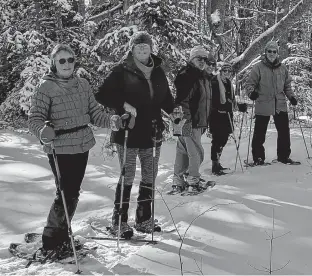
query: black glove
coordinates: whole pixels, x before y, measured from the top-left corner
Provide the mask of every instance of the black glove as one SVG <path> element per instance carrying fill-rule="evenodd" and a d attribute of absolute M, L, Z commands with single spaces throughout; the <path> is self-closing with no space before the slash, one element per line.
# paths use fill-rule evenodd
<path fill-rule="evenodd" d="M 291 97 L 290 100 L 291 104 L 294 106 L 298 105 L 297 104 L 297 99 L 295 97 Z"/>
<path fill-rule="evenodd" d="M 250 92 L 249 98 L 254 101 L 259 97 L 259 93 L 255 91 L 254 90 L 251 94 Z"/>
<path fill-rule="evenodd" d="M 243 112 L 243 113 L 247 112 L 247 104 L 245 103 L 239 103 L 237 104 L 239 112 Z"/>

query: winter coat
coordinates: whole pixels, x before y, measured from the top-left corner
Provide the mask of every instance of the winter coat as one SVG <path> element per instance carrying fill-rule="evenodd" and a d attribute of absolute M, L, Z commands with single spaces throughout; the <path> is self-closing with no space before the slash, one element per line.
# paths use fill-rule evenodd
<path fill-rule="evenodd" d="M 57 134 L 54 143 L 55 149 L 57 154 L 73 154 L 86 152 L 92 148 L 95 144 L 95 139 L 92 131 L 88 124 L 91 123 L 97 126 L 109 128 L 110 124 L 109 116 L 104 111 L 96 102 L 90 86 L 87 80 L 76 76 L 70 79 L 59 79 L 55 74 L 50 74 L 45 76 L 31 99 L 31 105 L 29 115 L 29 130 L 40 139 L 40 131 L 44 126 L 47 120 L 51 121 Z M 52 153 L 51 145 L 44 145 L 43 149 L 47 153 Z M 69 133 L 57 133 L 66 129 Z M 78 127 L 78 131 L 74 129 Z"/>
<path fill-rule="evenodd" d="M 209 129 L 211 133 L 221 131 L 228 134 L 232 133 L 232 128 L 231 124 L 229 120 L 229 114 L 233 124 L 233 108 L 236 104 L 234 92 L 232 85 L 230 80 L 228 78 L 224 83 L 218 76 L 214 76 L 211 81 L 212 91 L 212 97 L 211 114 L 209 122 Z M 218 82 L 222 82 L 221 84 L 225 90 L 225 103 L 222 104 L 220 98 L 220 83 Z"/>
<path fill-rule="evenodd" d="M 280 111 L 287 112 L 287 106 L 285 94 L 289 100 L 293 95 L 294 95 L 291 88 L 291 78 L 285 65 L 276 60 L 273 64 L 267 60 L 265 56 L 263 56 L 261 62 L 260 62 L 253 66 L 252 70 L 246 84 L 246 91 L 248 96 L 254 91 L 258 92 L 259 96 L 255 102 L 255 115 L 261 115 L 266 116 L 275 115 L 276 111 L 278 114 Z"/>
<path fill-rule="evenodd" d="M 202 71 L 195 67 L 191 64 L 188 64 L 180 70 L 176 77 L 175 81 L 176 91 L 176 96 L 175 105 L 181 105 L 186 121 L 182 131 L 183 135 L 188 136 L 190 135 L 190 128 L 207 128 L 211 109 L 210 110 L 212 96 L 211 83 L 210 81 L 213 75 L 209 75 L 206 71 Z"/>
<path fill-rule="evenodd" d="M 154 67 L 151 73 L 150 78 L 151 88 L 142 71 L 136 65 L 132 54 L 130 51 L 126 58 L 113 68 L 104 81 L 95 97 L 98 102 L 105 106 L 115 109 L 117 114 L 122 115 L 125 111 L 122 105 L 126 102 L 136 108 L 137 114 L 134 128 L 129 130 L 127 145 L 130 148 L 149 148 L 153 147 L 153 128 L 152 121 L 156 119 L 157 131 L 157 146 L 161 146 L 162 133 L 165 128 L 161 115 L 161 108 L 169 114 L 173 112 L 174 102 L 165 73 L 161 67 L 162 60 L 154 55 L 152 56 Z M 124 142 L 125 130 L 120 130 L 112 133 L 111 142 L 123 145 Z"/>

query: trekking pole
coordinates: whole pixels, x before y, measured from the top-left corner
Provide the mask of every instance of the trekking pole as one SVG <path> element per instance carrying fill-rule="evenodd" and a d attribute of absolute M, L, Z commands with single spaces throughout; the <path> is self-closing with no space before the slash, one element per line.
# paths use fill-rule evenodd
<path fill-rule="evenodd" d="M 308 159 L 312 159 L 311 158 L 309 155 L 308 149 L 304 135 L 304 134 L 301 124 L 299 117 L 298 116 L 298 120 L 300 128 L 302 135 L 302 136 L 304 143 L 305 147 L 308 157 Z M 295 108 L 294 110 L 294 115 L 295 113 Z"/>
<path fill-rule="evenodd" d="M 246 166 L 248 163 L 249 154 L 250 146 L 251 130 L 252 126 L 253 115 L 254 109 L 255 101 L 253 101 L 252 109 L 251 114 L 250 124 L 249 133 L 248 147 L 247 151 Z"/>
<path fill-rule="evenodd" d="M 118 227 L 117 246 L 117 250 L 120 254 L 121 250 L 120 246 L 121 230 L 121 220 L 122 214 L 123 196 L 124 191 L 125 173 L 125 168 L 127 153 L 128 130 L 128 126 L 126 122 L 125 128 L 125 132 L 123 150 L 123 156 L 121 172 L 121 191 L 120 196 L 119 207 L 118 216 L 119 214 L 118 221 Z"/>
<path fill-rule="evenodd" d="M 242 115 L 241 123 L 240 128 L 239 136 L 238 141 L 238 148 L 239 150 L 241 138 L 242 132 L 243 123 L 245 114 L 245 111 Z M 238 151 L 237 150 L 235 165 L 235 172 L 237 167 L 238 156 L 239 156 Z"/>
<path fill-rule="evenodd" d="M 153 147 L 152 166 L 152 175 L 153 179 L 152 180 L 152 213 L 152 244 L 154 241 L 154 231 L 155 223 L 154 219 L 155 207 L 154 200 L 155 202 L 155 167 L 156 149 L 156 141 L 157 125 L 157 121 L 154 119 L 153 121 L 152 119 L 153 136 L 152 141 L 153 139 Z"/>
<path fill-rule="evenodd" d="M 240 163 L 242 171 L 243 172 L 244 172 L 243 167 L 240 156 L 239 151 L 239 146 L 237 142 L 234 130 L 233 121 L 232 123 L 231 117 L 229 112 L 227 112 L 229 121 L 230 123 L 233 135 L 233 137 L 236 147 L 237 153 Z"/>
<path fill-rule="evenodd" d="M 53 157 L 57 176 L 56 183 L 57 187 L 60 191 L 61 195 L 67 223 L 68 229 L 68 233 L 70 238 L 73 251 L 74 255 L 75 262 L 76 264 L 77 270 L 75 274 L 79 274 L 82 272 L 79 268 L 79 264 L 77 256 L 76 248 L 75 247 L 71 224 L 69 217 L 68 212 L 64 191 L 61 184 L 61 176 L 59 167 L 57 157 L 53 140 L 50 142 L 45 144 L 51 144 L 52 152 Z M 54 128 L 54 126 L 50 121 L 46 121 L 46 126 Z"/>

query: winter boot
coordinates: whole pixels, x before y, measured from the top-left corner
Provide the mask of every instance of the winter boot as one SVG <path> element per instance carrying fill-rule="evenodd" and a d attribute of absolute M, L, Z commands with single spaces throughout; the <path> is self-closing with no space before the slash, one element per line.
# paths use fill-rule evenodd
<path fill-rule="evenodd" d="M 226 168 L 224 168 L 220 165 L 219 161 L 212 161 L 212 174 L 216 175 L 218 176 L 226 174 L 222 171 Z"/>
<path fill-rule="evenodd" d="M 121 236 L 122 238 L 129 239 L 133 236 L 133 229 L 129 226 L 127 222 L 128 220 L 128 214 L 129 204 L 131 192 L 132 185 L 126 185 L 124 186 L 122 207 L 120 209 L 120 204 L 121 186 L 122 185 L 118 184 L 116 189 L 113 214 L 112 219 L 112 227 L 111 225 L 110 232 L 114 235 L 118 235 L 119 225 L 119 213 L 121 216 L 120 237 Z"/>
<path fill-rule="evenodd" d="M 146 183 L 141 182 L 140 185 L 139 190 L 138 203 L 136 211 L 136 220 L 134 228 L 138 231 L 145 233 L 158 232 L 162 231 L 160 226 L 155 223 L 157 222 L 155 219 L 154 225 L 154 229 L 152 229 L 152 225 L 153 225 L 151 216 L 152 216 L 151 210 L 152 196 L 152 184 L 150 183 L 144 184 Z"/>

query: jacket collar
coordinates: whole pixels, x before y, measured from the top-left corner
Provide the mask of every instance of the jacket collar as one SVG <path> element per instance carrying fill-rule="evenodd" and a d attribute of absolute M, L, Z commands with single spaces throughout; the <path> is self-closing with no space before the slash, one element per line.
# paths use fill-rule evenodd
<path fill-rule="evenodd" d="M 143 73 L 138 68 L 136 64 L 135 63 L 133 55 L 131 51 L 130 51 L 122 62 L 122 66 L 127 70 L 139 75 L 143 76 Z M 154 67 L 155 68 L 160 67 L 162 63 L 162 59 L 153 54 L 151 54 L 151 58 L 153 59 Z"/>
<path fill-rule="evenodd" d="M 272 68 L 272 69 L 277 68 L 281 66 L 281 63 L 278 57 L 277 57 L 273 63 L 268 60 L 265 54 L 263 54 L 261 58 L 261 60 L 267 67 Z"/>

